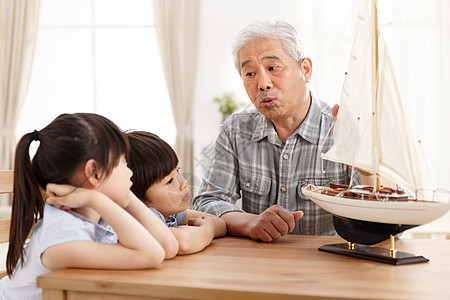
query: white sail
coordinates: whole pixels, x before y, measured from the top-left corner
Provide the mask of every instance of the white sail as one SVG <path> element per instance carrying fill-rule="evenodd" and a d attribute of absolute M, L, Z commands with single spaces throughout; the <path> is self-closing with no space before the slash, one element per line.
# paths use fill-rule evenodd
<path fill-rule="evenodd" d="M 357 167 L 384 176 L 410 190 L 414 192 L 422 188 L 421 177 L 417 153 L 411 128 L 405 114 L 391 59 L 382 35 L 378 29 L 375 11 L 376 7 L 373 1 L 366 1 L 358 16 L 357 32 L 352 49 L 351 57 L 341 96 L 340 107 L 334 129 L 334 146 L 322 156 L 326 159 Z"/>
<path fill-rule="evenodd" d="M 395 182 L 400 183 L 412 191 L 416 191 L 422 189 L 422 177 L 416 148 L 416 144 L 409 121 L 403 107 L 399 90 L 393 70 L 393 65 L 385 43 L 381 39 L 380 60 L 380 74 L 378 99 L 379 135 L 381 152 L 379 156 L 379 173 L 389 178 Z"/>

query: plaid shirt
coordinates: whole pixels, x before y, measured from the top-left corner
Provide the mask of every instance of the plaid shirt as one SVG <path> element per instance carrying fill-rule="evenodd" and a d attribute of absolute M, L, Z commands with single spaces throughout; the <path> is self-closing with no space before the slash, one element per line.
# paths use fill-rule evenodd
<path fill-rule="evenodd" d="M 301 187 L 308 183 L 325 184 L 325 178 L 337 183 L 349 183 L 351 168 L 345 165 L 321 159 L 319 151 L 324 142 L 323 153 L 329 150 L 333 142 L 333 136 L 330 130 L 333 120 L 330 106 L 317 98 L 311 93 L 311 106 L 305 119 L 296 131 L 283 143 L 279 138 L 272 122 L 253 107 L 234 114 L 226 120 L 221 127 L 219 135 L 215 143 L 215 150 L 209 170 L 205 175 L 199 193 L 193 200 L 193 208 L 219 216 L 229 211 L 243 211 L 234 205 L 238 199 L 242 197 L 242 209 L 247 213 L 259 214 L 276 203 L 290 211 L 302 210 L 304 215 L 296 224 L 293 234 L 322 235 L 336 235 L 331 214 L 323 210 L 301 193 Z M 355 180 L 359 183 L 359 176 L 354 176 Z"/>

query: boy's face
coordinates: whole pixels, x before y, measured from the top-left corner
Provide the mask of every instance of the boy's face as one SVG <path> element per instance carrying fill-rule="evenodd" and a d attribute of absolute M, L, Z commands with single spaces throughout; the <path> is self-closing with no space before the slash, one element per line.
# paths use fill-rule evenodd
<path fill-rule="evenodd" d="M 156 208 L 167 220 L 167 217 L 173 214 L 181 212 L 187 209 L 189 205 L 189 194 L 187 188 L 187 182 L 179 172 L 178 167 L 177 167 L 167 176 L 160 181 L 153 184 L 146 192 L 145 197 L 152 202 L 147 202 L 147 205 Z"/>

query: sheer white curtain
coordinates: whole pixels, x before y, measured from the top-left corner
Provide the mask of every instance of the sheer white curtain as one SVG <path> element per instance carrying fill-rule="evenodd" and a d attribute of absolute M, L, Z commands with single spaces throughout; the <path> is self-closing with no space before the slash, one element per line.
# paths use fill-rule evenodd
<path fill-rule="evenodd" d="M 421 140 L 421 152 L 428 171 L 423 174 L 428 188 L 441 188 L 450 191 L 450 142 L 449 138 L 450 124 L 450 2 L 446 0 L 398 0 L 385 2 L 391 7 L 392 15 L 386 26 L 392 30 L 392 54 L 398 77 L 399 82 L 403 92 L 405 102 L 409 110 L 414 131 L 417 139 Z M 416 234 L 434 232 L 431 236 L 442 237 L 439 232 L 447 234 L 450 227 L 450 212 L 445 216 L 429 224 L 410 230 Z"/>
<path fill-rule="evenodd" d="M 392 33 L 392 54 L 398 78 L 404 97 L 405 102 L 409 109 L 412 123 L 417 139 L 421 139 L 424 156 L 429 169 L 428 180 L 432 188 L 444 188 L 450 191 L 450 158 L 448 154 L 450 149 L 450 143 L 448 139 L 450 130 L 450 20 L 450 2 L 445 0 L 398 0 L 385 2 L 391 6 L 392 15 L 391 20 L 387 19 L 387 28 L 391 27 Z"/>
<path fill-rule="evenodd" d="M 169 1 L 161 0 L 154 0 L 154 5 L 155 23 L 166 81 L 171 102 L 177 132 L 175 143 L 175 149 L 180 160 L 180 164 L 183 168 L 183 172 L 188 178 L 189 184 L 192 185 L 193 163 L 192 113 L 193 101 L 196 77 L 198 46 L 199 26 L 200 4 L 200 0 L 173 0 Z"/>
<path fill-rule="evenodd" d="M 0 169 L 12 169 L 13 165 L 14 148 L 16 143 L 15 132 L 28 87 L 36 39 L 40 1 L 18 0 L 2 0 L 0 3 L 1 7 L 0 16 L 1 29 L 0 34 L 0 77 L 1 75 L 0 95 Z"/>

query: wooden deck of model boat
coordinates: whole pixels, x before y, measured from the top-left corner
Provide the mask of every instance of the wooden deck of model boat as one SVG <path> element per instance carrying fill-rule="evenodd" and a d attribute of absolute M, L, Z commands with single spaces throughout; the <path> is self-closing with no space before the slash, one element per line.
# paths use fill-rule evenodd
<path fill-rule="evenodd" d="M 309 186 L 302 189 L 302 193 L 318 205 L 323 209 L 337 216 L 358 220 L 381 223 L 392 224 L 422 225 L 430 222 L 446 214 L 450 207 L 450 203 L 427 201 L 405 201 L 402 197 L 401 201 L 387 200 L 382 198 L 378 199 L 374 197 L 357 198 L 343 197 L 337 194 L 329 193 L 323 193 L 324 189 L 330 191 L 328 187 L 321 187 Z"/>

